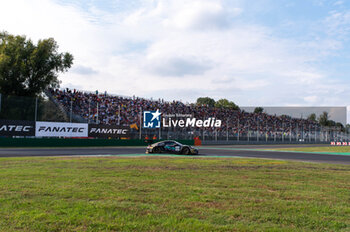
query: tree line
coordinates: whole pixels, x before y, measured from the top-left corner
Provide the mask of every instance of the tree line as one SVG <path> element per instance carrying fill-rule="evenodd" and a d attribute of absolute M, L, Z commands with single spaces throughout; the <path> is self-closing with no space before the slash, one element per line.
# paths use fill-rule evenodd
<path fill-rule="evenodd" d="M 40 40 L 36 43 L 22 35 L 12 35 L 6 32 L 0 32 L 0 87 L 1 99 L 0 118 L 5 119 L 10 119 L 33 120 L 36 114 L 42 116 L 53 110 L 53 105 L 44 97 L 43 92 L 50 87 L 55 88 L 59 87 L 60 82 L 57 76 L 61 73 L 67 72 L 73 63 L 73 55 L 67 52 L 63 53 L 58 52 L 59 47 L 56 41 L 52 38 Z M 54 111 L 49 118 L 56 119 L 59 112 Z"/>
<path fill-rule="evenodd" d="M 317 122 L 321 125 L 327 127 L 337 127 L 344 128 L 343 124 L 339 122 L 335 122 L 334 120 L 331 120 L 330 121 L 328 112 L 323 112 L 317 119 L 317 117 L 315 113 L 313 113 L 308 116 L 308 120 L 315 121 L 313 122 Z"/>
<path fill-rule="evenodd" d="M 207 97 L 201 97 L 197 99 L 196 102 L 197 105 L 204 105 L 209 107 L 226 108 L 226 109 L 239 110 L 240 108 L 233 102 L 226 99 L 221 99 L 217 101 L 216 102 L 213 98 Z"/>

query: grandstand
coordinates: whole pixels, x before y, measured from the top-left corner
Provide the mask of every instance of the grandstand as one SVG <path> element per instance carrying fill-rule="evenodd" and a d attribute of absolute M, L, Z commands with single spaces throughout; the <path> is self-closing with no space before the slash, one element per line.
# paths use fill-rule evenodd
<path fill-rule="evenodd" d="M 295 143 L 306 142 L 311 143 L 337 141 L 349 141 L 348 133 L 341 127 L 325 127 L 315 121 L 283 115 L 273 115 L 265 112 L 259 113 L 249 112 L 242 110 L 237 110 L 185 103 L 178 101 L 167 102 L 161 99 L 156 100 L 137 97 L 129 97 L 104 93 L 81 91 L 69 88 L 64 89 L 46 89 L 44 97 L 36 98 L 1 95 L 0 119 L 11 120 L 45 121 L 58 122 L 69 122 L 130 127 L 131 139 L 142 139 L 147 135 L 156 135 L 161 139 L 191 139 L 198 137 L 205 141 L 220 141 L 226 143 L 247 142 Z M 215 118 L 221 120 L 221 127 L 200 128 L 196 127 L 164 127 L 157 129 L 147 129 L 142 127 L 143 117 L 141 112 L 160 110 L 163 116 L 168 115 L 190 115 L 194 118 L 204 120 L 210 118 Z"/>
<path fill-rule="evenodd" d="M 319 123 L 307 119 L 295 118 L 284 115 L 279 116 L 262 113 L 250 113 L 240 110 L 235 110 L 211 107 L 205 105 L 187 104 L 178 101 L 168 102 L 161 100 L 153 100 L 136 97 L 128 97 L 88 92 L 81 91 L 68 89 L 49 89 L 46 93 L 52 101 L 59 105 L 73 121 L 88 123 L 129 126 L 134 125 L 135 131 L 135 136 L 140 135 L 136 131 L 140 129 L 141 116 L 142 111 L 159 109 L 163 114 L 190 114 L 196 118 L 204 119 L 212 117 L 222 120 L 222 127 L 201 129 L 195 128 L 167 129 L 168 130 L 160 129 L 159 131 L 151 130 L 145 130 L 144 133 L 159 133 L 159 137 L 170 138 L 183 138 L 188 139 L 196 136 L 200 136 L 204 139 L 210 140 L 271 141 L 291 141 L 306 142 L 327 141 L 331 139 L 340 140 L 347 140 L 347 136 L 341 132 L 341 128 L 332 128 L 322 127 Z"/>

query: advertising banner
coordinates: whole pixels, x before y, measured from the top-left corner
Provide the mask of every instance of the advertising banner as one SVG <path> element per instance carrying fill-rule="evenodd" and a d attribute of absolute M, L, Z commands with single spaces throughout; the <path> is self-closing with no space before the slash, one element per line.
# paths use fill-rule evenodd
<path fill-rule="evenodd" d="M 51 122 L 36 122 L 36 131 L 35 136 L 40 137 L 88 137 L 88 124 L 80 123 L 71 123 Z"/>
<path fill-rule="evenodd" d="M 8 120 L 0 120 L 0 136 L 35 136 L 35 122 L 31 121 Z"/>
<path fill-rule="evenodd" d="M 99 125 L 89 124 L 89 131 L 88 136 L 90 137 L 105 138 L 112 137 L 110 138 L 128 137 L 129 135 L 130 130 L 129 127 L 124 126 L 108 125 Z"/>

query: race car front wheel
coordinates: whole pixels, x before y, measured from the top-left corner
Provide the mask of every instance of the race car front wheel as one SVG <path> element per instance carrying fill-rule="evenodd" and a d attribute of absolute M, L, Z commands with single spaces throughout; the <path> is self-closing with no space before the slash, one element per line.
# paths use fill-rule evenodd
<path fill-rule="evenodd" d="M 190 150 L 188 148 L 184 148 L 182 152 L 184 155 L 189 155 L 190 154 Z"/>
<path fill-rule="evenodd" d="M 153 153 L 160 153 L 160 148 L 159 147 L 155 147 L 153 150 Z"/>

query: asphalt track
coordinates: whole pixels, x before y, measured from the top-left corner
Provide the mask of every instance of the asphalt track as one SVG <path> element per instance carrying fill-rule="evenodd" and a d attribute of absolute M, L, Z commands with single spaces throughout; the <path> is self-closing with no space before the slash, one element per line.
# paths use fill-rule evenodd
<path fill-rule="evenodd" d="M 328 163 L 343 164 L 350 165 L 350 155 L 341 155 L 317 153 L 292 152 L 270 151 L 262 151 L 261 149 L 291 148 L 292 147 L 327 146 L 325 145 L 238 145 L 233 146 L 206 146 L 200 147 L 200 154 L 197 156 L 204 157 L 236 157 L 259 158 L 282 160 L 287 160 Z M 138 156 L 145 153 L 145 148 L 141 147 L 98 147 L 94 148 L 6 148 L 0 149 L 0 157 L 23 157 L 58 156 L 104 156 L 133 155 Z"/>

